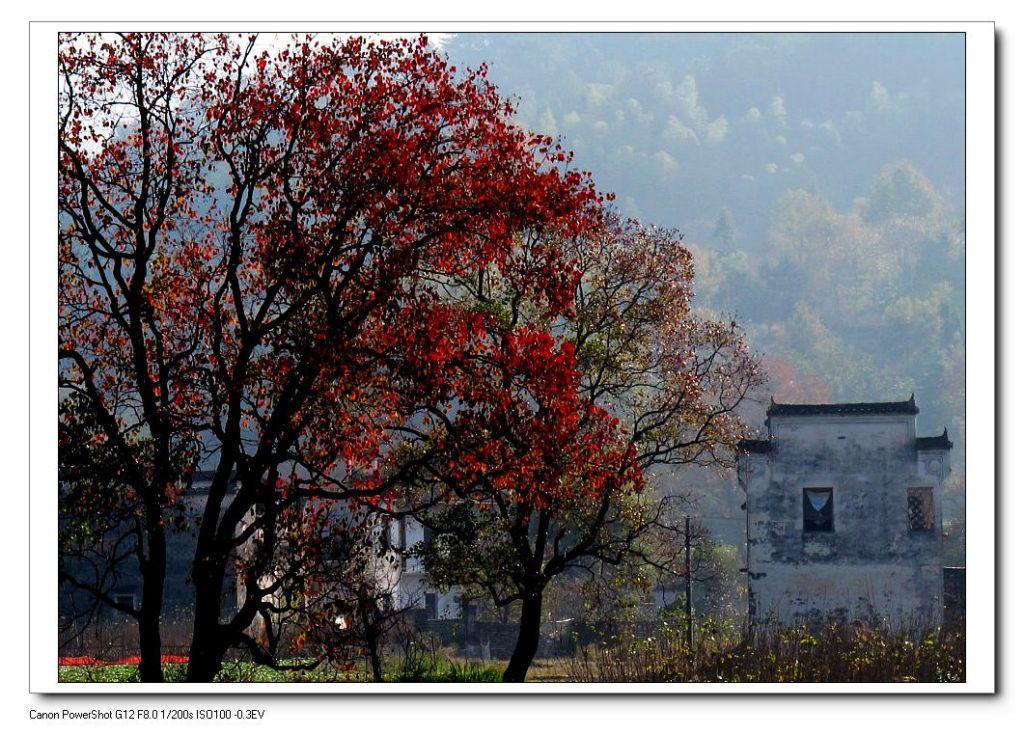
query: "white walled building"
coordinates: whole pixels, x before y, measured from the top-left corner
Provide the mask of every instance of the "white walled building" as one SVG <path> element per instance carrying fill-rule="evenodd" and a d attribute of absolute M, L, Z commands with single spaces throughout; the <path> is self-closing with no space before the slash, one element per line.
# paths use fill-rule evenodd
<path fill-rule="evenodd" d="M 458 588 L 440 590 L 432 586 L 420 560 L 406 553 L 423 540 L 429 532 L 422 524 L 410 517 L 402 517 L 391 521 L 388 533 L 391 546 L 399 552 L 398 559 L 387 574 L 387 585 L 392 594 L 395 609 L 425 609 L 426 620 L 461 618 L 462 612 Z"/>
<path fill-rule="evenodd" d="M 749 622 L 754 626 L 843 619 L 906 626 L 934 626 L 942 622 L 943 590 L 941 486 L 949 471 L 949 440 L 946 432 L 936 438 L 916 436 L 917 407 L 913 396 L 906 402 L 819 405 L 771 404 L 767 412 L 768 439 L 742 441 L 738 461 L 739 482 L 746 493 Z"/>

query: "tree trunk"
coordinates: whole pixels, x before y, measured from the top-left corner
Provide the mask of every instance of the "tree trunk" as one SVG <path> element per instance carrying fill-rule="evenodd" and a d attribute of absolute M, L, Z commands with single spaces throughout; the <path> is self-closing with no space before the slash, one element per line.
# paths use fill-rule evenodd
<path fill-rule="evenodd" d="M 516 644 L 508 665 L 502 677 L 504 682 L 524 682 L 528 671 L 539 646 L 541 617 L 542 613 L 542 595 L 538 593 L 523 599 L 519 631 Z"/>
<path fill-rule="evenodd" d="M 190 682 L 211 682 L 219 672 L 226 649 L 222 640 L 222 629 L 220 620 L 223 572 L 216 570 L 216 565 L 204 565 L 195 567 L 202 575 L 202 579 L 196 580 L 196 597 L 195 616 L 186 679 Z"/>
<path fill-rule="evenodd" d="M 223 656 L 219 651 L 215 641 L 215 636 L 207 634 L 197 635 L 193 636 L 193 640 L 190 650 L 186 676 L 186 681 L 198 683 L 212 682 L 220 670 Z"/>
<path fill-rule="evenodd" d="M 160 626 L 166 573 L 166 539 L 162 528 L 157 524 L 148 529 L 148 554 L 141 570 L 142 576 L 142 592 L 138 621 L 140 656 L 139 674 L 141 682 L 163 682 L 163 677 L 161 663 L 162 647 Z"/>
<path fill-rule="evenodd" d="M 380 654 L 378 623 L 377 612 L 373 601 L 361 600 L 359 606 L 364 639 L 366 644 L 371 666 L 372 675 L 375 682 L 383 682 L 383 669 Z"/>
<path fill-rule="evenodd" d="M 200 624 L 197 620 L 193 633 L 189 656 L 186 678 L 188 682 L 212 682 L 220 670 L 224 653 L 218 635 L 217 625 L 211 626 L 207 623 Z"/>
<path fill-rule="evenodd" d="M 368 648 L 370 659 L 372 674 L 375 682 L 384 682 L 382 663 L 380 653 L 379 644 L 376 633 L 370 633 L 367 637 Z"/>
<path fill-rule="evenodd" d="M 196 591 L 193 628 L 186 679 L 190 682 L 211 682 L 218 674 L 228 645 L 224 642 L 228 632 L 221 622 L 221 608 L 229 557 L 218 540 L 218 521 L 228 524 L 230 529 L 236 528 L 228 519 L 221 519 L 222 505 L 231 484 L 231 453 L 222 453 L 219 464 L 210 487 L 198 532 L 191 570 L 191 578 Z M 230 448 L 238 437 L 229 433 Z"/>

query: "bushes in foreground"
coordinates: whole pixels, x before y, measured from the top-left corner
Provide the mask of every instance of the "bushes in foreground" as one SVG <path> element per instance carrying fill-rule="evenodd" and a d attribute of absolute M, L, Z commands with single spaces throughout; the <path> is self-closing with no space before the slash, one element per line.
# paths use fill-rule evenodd
<path fill-rule="evenodd" d="M 719 624 L 699 627 L 693 648 L 687 647 L 684 627 L 671 623 L 641 636 L 636 628 L 607 634 L 593 643 L 577 644 L 572 655 L 535 666 L 529 679 L 586 682 L 805 682 L 963 682 L 965 678 L 965 644 L 962 629 L 939 629 L 917 632 L 873 628 L 858 624 L 832 624 L 817 631 L 804 627 L 764 630 L 751 637 Z M 432 647 L 412 646 L 387 662 L 382 680 L 394 683 L 431 682 L 481 683 L 501 681 L 501 666 L 460 660 Z M 365 682 L 373 679 L 365 666 L 332 666 L 294 660 L 291 669 L 280 670 L 246 661 L 225 663 L 215 681 L 222 682 Z M 58 670 L 61 682 L 139 682 L 137 663 L 68 662 Z M 166 682 L 184 682 L 186 665 L 168 661 L 163 666 Z"/>
<path fill-rule="evenodd" d="M 752 636 L 725 636 L 697 637 L 692 650 L 687 646 L 683 628 L 665 626 L 648 638 L 611 637 L 609 641 L 579 646 L 564 664 L 569 681 L 584 682 L 963 682 L 965 677 L 965 649 L 963 631 L 940 629 L 915 633 L 873 628 L 860 624 L 832 624 L 816 631 L 804 627 L 764 630 Z"/>

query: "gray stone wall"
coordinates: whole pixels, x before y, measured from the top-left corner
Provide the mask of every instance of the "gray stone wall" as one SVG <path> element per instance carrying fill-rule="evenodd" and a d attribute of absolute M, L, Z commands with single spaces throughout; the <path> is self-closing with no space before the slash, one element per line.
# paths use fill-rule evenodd
<path fill-rule="evenodd" d="M 914 416 L 796 416 L 770 418 L 771 450 L 740 457 L 740 481 L 746 490 L 749 597 L 750 620 L 755 626 L 858 619 L 877 625 L 904 627 L 934 626 L 941 622 L 943 581 L 941 558 L 941 483 L 948 471 L 947 451 L 920 452 L 915 446 Z M 805 531 L 803 490 L 812 487 L 832 489 L 833 531 Z M 930 530 L 911 530 L 908 518 L 908 488 L 932 487 L 934 519 Z"/>

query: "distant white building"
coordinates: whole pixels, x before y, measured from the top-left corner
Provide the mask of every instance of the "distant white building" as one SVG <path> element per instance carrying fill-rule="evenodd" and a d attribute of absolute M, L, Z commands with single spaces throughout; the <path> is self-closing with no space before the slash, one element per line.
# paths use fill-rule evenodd
<path fill-rule="evenodd" d="M 445 619 L 458 619 L 463 615 L 458 588 L 441 590 L 431 585 L 429 578 L 420 560 L 406 553 L 423 540 L 431 532 L 417 521 L 409 517 L 401 517 L 390 522 L 388 532 L 390 543 L 399 553 L 387 576 L 387 589 L 391 591 L 395 610 L 411 609 L 422 611 L 426 620 Z"/>
<path fill-rule="evenodd" d="M 738 461 L 739 482 L 746 493 L 748 602 L 750 622 L 755 626 L 859 619 L 871 624 L 886 623 L 898 626 L 934 626 L 942 622 L 943 595 L 941 485 L 948 474 L 951 443 L 946 432 L 933 438 L 916 436 L 917 407 L 913 396 L 906 402 L 814 405 L 772 403 L 767 412 L 767 439 L 742 441 Z"/>

